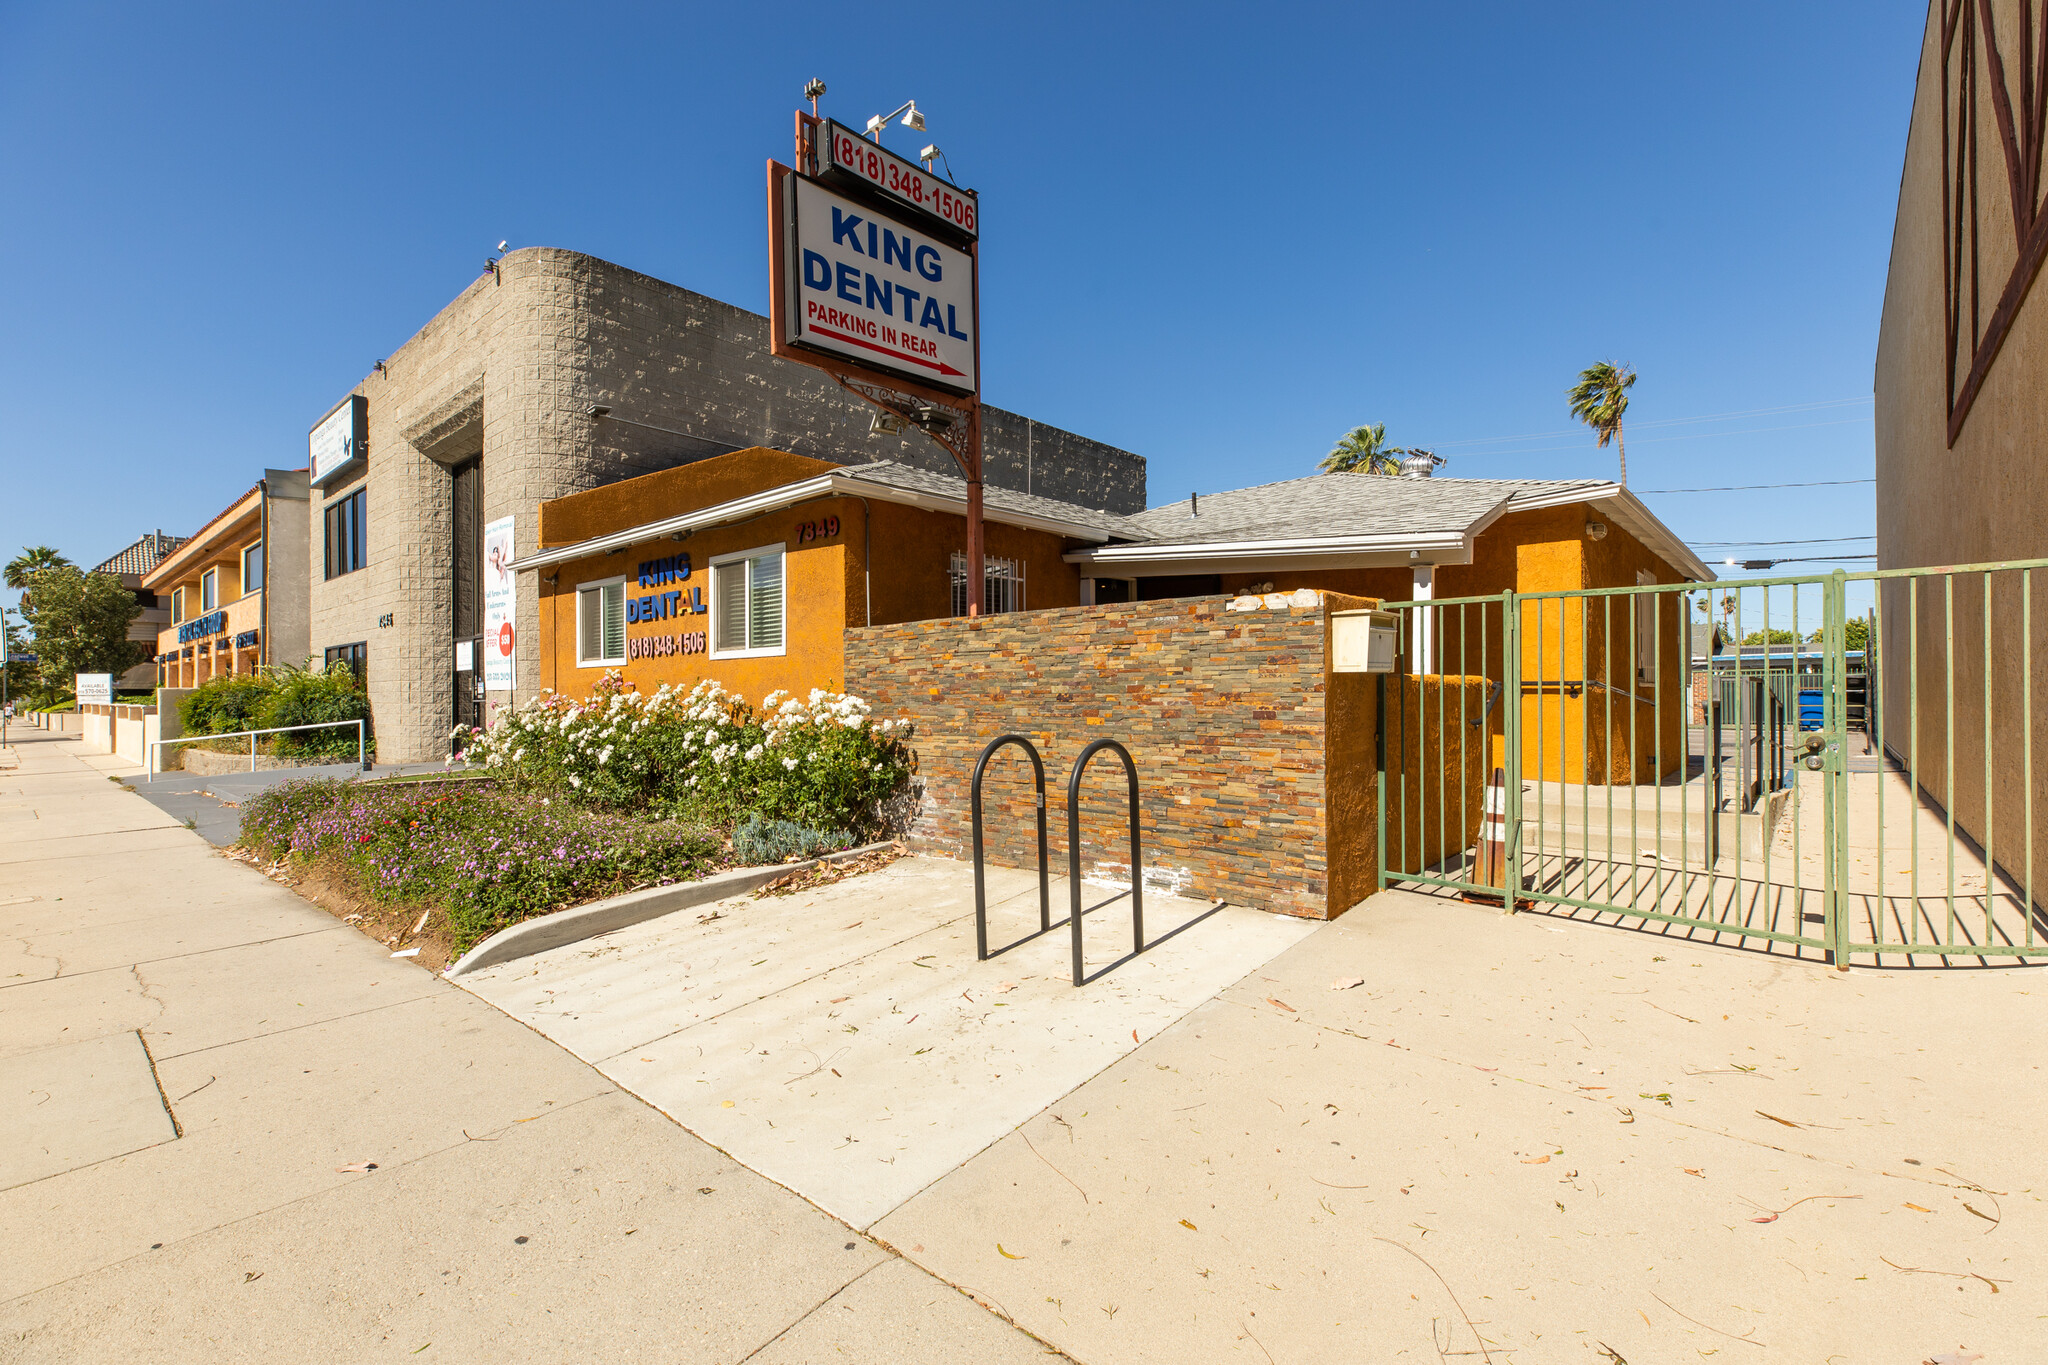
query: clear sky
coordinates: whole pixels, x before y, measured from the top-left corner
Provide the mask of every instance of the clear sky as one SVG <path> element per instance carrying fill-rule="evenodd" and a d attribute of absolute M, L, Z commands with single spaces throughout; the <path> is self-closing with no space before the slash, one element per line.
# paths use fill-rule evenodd
<path fill-rule="evenodd" d="M 985 394 L 990 401 L 1144 454 L 1154 503 L 1306 473 L 1350 425 L 1384 420 L 1395 444 L 1435 446 L 1453 476 L 1611 475 L 1614 457 L 1569 421 L 1563 394 L 1579 368 L 1607 357 L 1636 367 L 1629 481 L 1641 490 L 1870 477 L 1872 362 L 1924 9 L 1905 3 L 1157 5 L 66 5 L 0 3 L 0 558 L 45 541 L 90 565 L 152 528 L 188 534 L 271 467 L 303 466 L 308 425 L 476 276 L 498 241 L 579 249 L 759 312 L 767 302 L 763 161 L 789 157 L 790 114 L 808 77 L 828 82 L 824 111 L 855 124 L 915 96 L 958 179 L 982 194 Z M 1646 497 L 1710 561 L 1727 541 L 1853 536 L 1874 530 L 1871 486 Z M 926 138 L 897 128 L 890 145 L 911 154 Z"/>

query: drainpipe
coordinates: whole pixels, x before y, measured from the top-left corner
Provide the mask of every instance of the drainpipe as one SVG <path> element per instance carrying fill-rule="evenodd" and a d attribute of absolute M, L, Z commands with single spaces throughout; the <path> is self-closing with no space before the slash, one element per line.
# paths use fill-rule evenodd
<path fill-rule="evenodd" d="M 271 640 L 267 622 L 268 590 L 271 579 L 269 565 L 271 544 L 269 534 L 269 494 L 267 477 L 259 479 L 259 534 L 261 542 L 261 571 L 263 576 L 262 597 L 259 603 L 259 667 L 270 662 Z"/>

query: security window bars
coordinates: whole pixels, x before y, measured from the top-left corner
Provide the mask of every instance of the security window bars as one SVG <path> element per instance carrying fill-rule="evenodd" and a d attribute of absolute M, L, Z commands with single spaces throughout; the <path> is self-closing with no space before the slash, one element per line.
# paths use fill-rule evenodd
<path fill-rule="evenodd" d="M 260 590 L 263 586 L 263 543 L 259 541 L 243 550 L 241 558 L 241 587 L 244 594 Z"/>
<path fill-rule="evenodd" d="M 623 580 L 579 587 L 577 598 L 579 666 L 617 666 L 626 663 L 625 612 L 625 587 Z"/>
<path fill-rule="evenodd" d="M 360 489 L 326 506 L 323 513 L 324 533 L 324 577 L 329 580 L 363 568 L 366 562 L 366 528 L 365 524 L 366 490 Z"/>
<path fill-rule="evenodd" d="M 983 615 L 1026 610 L 1024 563 L 1019 560 L 984 557 Z M 955 552 L 951 557 L 950 577 L 953 616 L 965 616 L 968 611 L 968 582 L 967 559 L 964 553 Z"/>
<path fill-rule="evenodd" d="M 712 561 L 713 633 L 713 656 L 770 655 L 785 653 L 784 551 L 782 546 L 774 546 Z"/>

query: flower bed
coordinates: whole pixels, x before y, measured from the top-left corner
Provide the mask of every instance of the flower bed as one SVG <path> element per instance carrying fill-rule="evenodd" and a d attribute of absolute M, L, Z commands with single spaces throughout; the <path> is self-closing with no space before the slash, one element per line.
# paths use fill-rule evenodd
<path fill-rule="evenodd" d="M 630 890 L 700 877 L 719 864 L 725 837 L 696 822 L 622 814 L 529 795 L 494 782 L 380 784 L 316 779 L 283 783 L 256 796 L 244 807 L 240 844 L 266 861 L 313 863 L 359 892 L 380 901 L 417 903 L 442 912 L 457 953 L 503 927 L 540 914 Z"/>
<path fill-rule="evenodd" d="M 815 830 L 842 832 L 846 844 L 880 829 L 883 804 L 916 770 L 908 721 L 872 719 L 867 703 L 856 697 L 815 690 L 804 701 L 781 691 L 768 694 L 759 711 L 711 680 L 682 695 L 666 685 L 651 695 L 627 690 L 618 672 L 611 672 L 583 702 L 546 691 L 485 729 L 459 729 L 465 758 L 515 785 L 558 794 L 600 808 L 682 813 L 727 827 L 749 816 Z"/>

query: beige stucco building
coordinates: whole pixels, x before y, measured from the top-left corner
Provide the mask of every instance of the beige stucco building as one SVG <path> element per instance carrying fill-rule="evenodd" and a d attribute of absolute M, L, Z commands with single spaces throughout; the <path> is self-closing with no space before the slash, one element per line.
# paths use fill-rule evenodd
<path fill-rule="evenodd" d="M 2048 49 L 2048 12 L 2002 0 L 1987 6 L 1930 0 L 1907 141 L 1875 371 L 1878 547 L 1881 569 L 1959 565 L 2048 557 L 2048 295 L 2035 286 L 2048 245 L 2043 153 L 2048 106 L 2022 68 Z M 1979 842 L 1995 835 L 1997 861 L 2020 876 L 2028 749 L 2048 740 L 2039 715 L 2048 704 L 2048 596 L 2048 571 L 2014 571 L 1890 580 L 1879 589 L 1884 746 L 1898 756 L 1914 750 L 1917 780 Z M 2032 820 L 2048 820 L 2048 749 L 2033 761 Z M 2031 590 L 2032 639 L 2024 625 Z M 2048 864 L 2048 838 L 2037 855 Z"/>
<path fill-rule="evenodd" d="M 815 369 L 771 356 L 766 318 L 585 254 L 527 247 L 499 259 L 311 426 L 313 506 L 307 553 L 310 651 L 317 660 L 349 662 L 364 676 L 374 710 L 379 762 L 414 762 L 444 757 L 453 725 L 480 720 L 483 701 L 520 701 L 545 684 L 535 576 L 518 575 L 512 614 L 511 688 L 482 695 L 487 573 L 485 530 L 510 518 L 515 556 L 538 552 L 541 503 L 745 448 L 765 446 L 842 465 L 885 459 L 944 474 L 954 470 L 951 458 L 921 433 L 876 434 L 870 407 Z M 1138 456 L 997 408 L 983 407 L 986 483 L 1116 513 L 1139 512 L 1145 503 L 1145 462 Z"/>
<path fill-rule="evenodd" d="M 305 552 L 308 538 L 308 482 L 306 471 L 269 469 L 257 483 L 159 561 L 141 583 L 169 606 L 156 636 L 157 686 L 186 690 L 218 676 L 249 673 L 266 664 L 304 665 L 307 661 Z"/>

